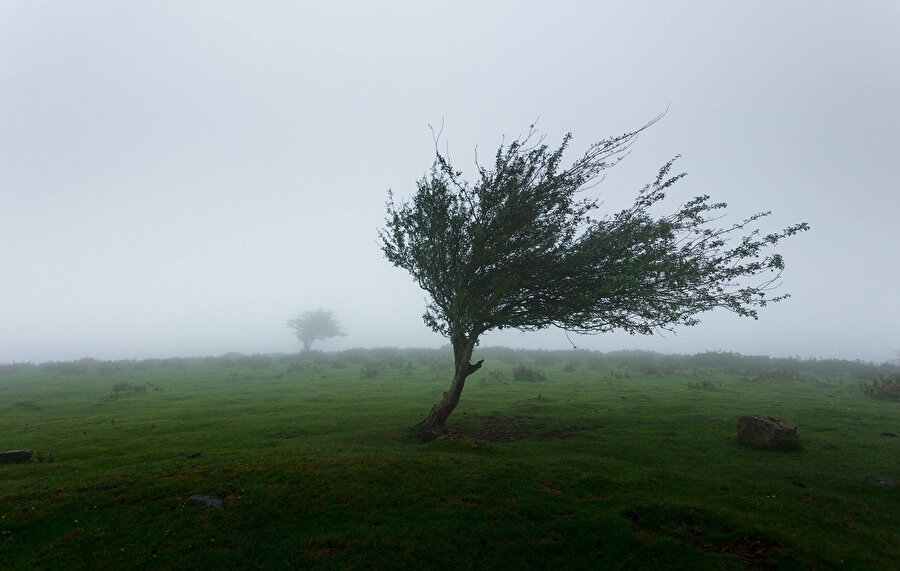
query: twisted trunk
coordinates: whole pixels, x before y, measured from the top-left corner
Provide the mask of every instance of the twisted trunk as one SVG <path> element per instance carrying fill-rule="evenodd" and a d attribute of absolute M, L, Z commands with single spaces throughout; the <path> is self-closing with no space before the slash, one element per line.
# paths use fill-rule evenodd
<path fill-rule="evenodd" d="M 452 341 L 454 356 L 455 371 L 449 390 L 443 393 L 441 401 L 434 405 L 427 417 L 421 422 L 410 428 L 413 430 L 428 434 L 435 435 L 443 433 L 446 421 L 457 405 L 467 377 L 482 367 L 483 359 L 472 365 L 470 361 L 475 345 L 476 339 L 459 338 Z"/>

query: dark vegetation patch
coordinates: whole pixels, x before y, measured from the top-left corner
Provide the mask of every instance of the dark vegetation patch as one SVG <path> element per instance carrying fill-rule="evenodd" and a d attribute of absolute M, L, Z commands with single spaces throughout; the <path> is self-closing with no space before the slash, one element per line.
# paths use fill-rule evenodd
<path fill-rule="evenodd" d="M 43 408 L 34 401 L 20 401 L 9 405 L 13 408 L 29 411 L 37 411 Z"/>
<path fill-rule="evenodd" d="M 542 371 L 524 364 L 518 366 L 513 369 L 513 380 L 520 382 L 535 382 L 546 381 L 547 379 Z"/>
<path fill-rule="evenodd" d="M 382 373 L 379 367 L 375 365 L 370 363 L 365 363 L 362 367 L 360 374 L 360 378 L 364 379 L 368 379 L 377 377 Z"/>
<path fill-rule="evenodd" d="M 290 363 L 286 370 L 286 374 L 309 373 L 309 374 L 320 375 L 324 373 L 324 369 L 316 363 L 310 362 L 300 362 L 298 363 Z"/>
<path fill-rule="evenodd" d="M 482 506 L 484 502 L 483 500 L 477 497 L 461 497 L 452 493 L 451 495 L 443 496 L 428 495 L 423 498 L 426 502 L 435 506 L 444 507 L 450 506 L 459 507 L 469 506 L 474 507 Z"/>
<path fill-rule="evenodd" d="M 900 402 L 900 373 L 894 373 L 894 374 L 882 376 L 869 382 L 860 382 L 860 388 L 864 394 L 871 398 L 895 402 Z"/>
<path fill-rule="evenodd" d="M 113 385 L 112 391 L 114 398 L 117 398 L 123 394 L 137 394 L 146 393 L 148 389 L 159 392 L 164 390 L 162 387 L 154 383 L 148 382 L 144 384 L 136 384 L 123 381 Z"/>
<path fill-rule="evenodd" d="M 711 381 L 707 380 L 702 380 L 704 381 L 689 382 L 687 386 L 692 389 L 714 389 L 720 387 L 722 383 L 715 383 Z"/>
<path fill-rule="evenodd" d="M 588 428 L 584 427 L 580 427 L 569 426 L 562 428 L 543 431 L 537 435 L 537 439 L 544 440 L 563 439 L 578 436 Z"/>
<path fill-rule="evenodd" d="M 532 416 L 519 415 L 510 417 L 495 415 L 469 417 L 478 423 L 473 426 L 450 430 L 445 434 L 445 438 L 460 439 L 477 442 L 516 442 L 533 436 L 539 440 L 548 440 L 569 438 L 579 435 L 589 427 L 567 425 L 561 428 L 548 429 L 546 425 Z M 544 408 L 535 406 L 530 409 L 534 412 L 540 412 Z"/>
<path fill-rule="evenodd" d="M 715 512 L 698 508 L 666 505 L 650 505 L 627 510 L 623 515 L 633 523 L 636 529 L 645 534 L 665 536 L 682 543 L 691 545 L 704 551 L 732 555 L 740 559 L 743 564 L 755 569 L 779 569 L 779 555 L 786 545 L 761 532 L 749 529 Z"/>
<path fill-rule="evenodd" d="M 472 427 L 453 430 L 447 433 L 448 438 L 462 438 L 486 442 L 512 442 L 525 439 L 536 431 L 543 428 L 543 424 L 534 422 L 530 419 L 521 416 L 511 417 L 491 416 L 476 416 L 477 425 Z"/>
<path fill-rule="evenodd" d="M 750 378 L 742 378 L 741 380 L 745 382 L 793 382 L 805 380 L 804 376 L 798 372 L 794 371 L 769 371 Z"/>
<path fill-rule="evenodd" d="M 55 456 L 51 453 L 35 452 L 34 457 L 39 463 L 54 463 L 56 460 Z"/>

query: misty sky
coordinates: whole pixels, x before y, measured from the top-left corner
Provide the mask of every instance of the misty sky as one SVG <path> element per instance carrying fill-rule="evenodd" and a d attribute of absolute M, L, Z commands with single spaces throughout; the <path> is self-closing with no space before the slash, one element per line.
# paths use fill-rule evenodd
<path fill-rule="evenodd" d="M 898 227 L 900 200 L 895 169 L 900 152 L 900 2 L 515 2 L 63 1 L 0 1 L 0 362 L 161 357 L 297 351 L 300 345 L 284 322 L 304 309 L 333 309 L 349 333 L 317 347 L 438 346 L 446 342 L 423 325 L 424 294 L 406 273 L 384 261 L 377 240 L 389 187 L 403 200 L 432 163 L 434 147 L 428 125 L 443 126 L 442 140 L 457 166 L 471 175 L 475 146 L 485 156 L 535 122 L 553 144 L 571 130 L 573 159 L 591 142 L 636 128 L 668 108 L 666 117 L 640 137 L 630 156 L 595 189 L 610 211 L 626 207 L 666 160 L 681 153 L 677 168 L 690 173 L 670 194 L 670 207 L 701 193 L 729 204 L 727 224 L 760 210 L 772 210 L 764 231 L 807 220 L 813 230 L 790 239 L 780 249 L 786 261 L 782 290 L 794 297 L 762 311 L 757 322 L 721 311 L 663 338 L 611 334 L 571 337 L 579 347 L 602 350 L 639 349 L 686 353 L 713 350 L 780 356 L 891 360 L 900 346 Z M 481 344 L 528 348 L 571 348 L 562 331 L 488 334 Z"/>

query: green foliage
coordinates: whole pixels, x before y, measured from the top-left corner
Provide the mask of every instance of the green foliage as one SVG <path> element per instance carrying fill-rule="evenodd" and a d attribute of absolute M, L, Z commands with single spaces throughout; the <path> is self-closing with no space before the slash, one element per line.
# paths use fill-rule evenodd
<path fill-rule="evenodd" d="M 671 215 L 656 215 L 668 192 L 685 174 L 670 174 L 675 158 L 662 166 L 654 180 L 639 192 L 632 206 L 613 215 L 596 216 L 600 200 L 583 195 L 622 159 L 640 132 L 659 120 L 659 116 L 639 130 L 596 142 L 569 166 L 563 166 L 563 157 L 571 140 L 571 133 L 553 150 L 530 128 L 526 136 L 498 148 L 489 167 L 477 163 L 477 180 L 470 184 L 438 149 L 430 173 L 417 182 L 417 191 L 408 201 L 397 203 L 389 192 L 385 225 L 379 233 L 383 254 L 394 265 L 408 271 L 429 297 L 423 318 L 427 326 L 450 339 L 454 354 L 455 373 L 450 389 L 417 428 L 437 433 L 457 405 L 466 378 L 482 365 L 469 363 L 481 334 L 496 329 L 538 330 L 553 326 L 582 334 L 618 330 L 646 334 L 699 323 L 698 314 L 722 307 L 742 316 L 757 318 L 757 309 L 786 298 L 787 294 L 767 298 L 767 292 L 776 286 L 784 266 L 781 254 L 768 252 L 783 239 L 809 229 L 805 222 L 763 236 L 755 225 L 770 213 L 760 212 L 732 225 L 717 226 L 726 206 L 703 195 L 683 202 Z"/>
<path fill-rule="evenodd" d="M 313 311 L 306 311 L 287 322 L 288 327 L 293 329 L 298 339 L 302 342 L 304 351 L 310 351 L 312 343 L 319 340 L 346 335 L 332 311 L 321 309 Z"/>
<path fill-rule="evenodd" d="M 563 155 L 572 137 L 568 134 L 556 150 L 533 140 L 535 132 L 498 149 L 491 169 L 478 164 L 478 181 L 468 184 L 440 151 L 429 175 L 419 181 L 417 191 L 410 201 L 396 204 L 390 196 L 385 227 L 380 233 L 383 253 L 391 263 L 408 271 L 431 298 L 424 317 L 427 326 L 453 339 L 477 339 L 481 333 L 494 329 L 536 330 L 552 326 L 584 333 L 618 329 L 646 334 L 680 325 L 696 325 L 698 314 L 722 306 L 741 316 L 757 317 L 756 309 L 788 296 L 765 297 L 785 267 L 781 255 L 765 252 L 786 237 L 808 229 L 804 222 L 762 237 L 752 225 L 769 213 L 759 213 L 731 226 L 716 227 L 725 203 L 711 203 L 706 195 L 686 201 L 672 214 L 659 217 L 651 214 L 683 174 L 670 175 L 673 160 L 663 165 L 654 181 L 639 192 L 632 207 L 610 216 L 594 217 L 600 201 L 579 195 L 594 184 L 603 172 L 616 164 L 643 129 L 597 142 L 575 163 L 563 168 Z M 754 285 L 737 285 L 748 278 L 758 278 Z M 742 234 L 735 245 L 728 245 L 733 236 Z"/>

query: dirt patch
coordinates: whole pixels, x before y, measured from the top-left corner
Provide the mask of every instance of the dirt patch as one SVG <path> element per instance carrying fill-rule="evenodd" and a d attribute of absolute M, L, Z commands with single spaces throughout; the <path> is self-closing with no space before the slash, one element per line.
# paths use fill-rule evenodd
<path fill-rule="evenodd" d="M 562 429 L 544 431 L 537 435 L 537 438 L 541 440 L 562 439 L 577 436 L 587 428 L 581 427 L 574 427 L 570 426 Z"/>
<path fill-rule="evenodd" d="M 424 496 L 425 501 L 434 505 L 443 506 L 453 506 L 457 507 L 470 506 L 480 506 L 484 503 L 481 499 L 475 498 L 462 498 L 455 496 L 444 497 L 434 496 Z"/>
<path fill-rule="evenodd" d="M 772 555 L 782 550 L 784 545 L 756 530 L 741 529 L 739 525 L 729 522 L 722 516 L 700 509 L 669 506 L 653 506 L 629 511 L 624 514 L 634 525 L 637 530 L 648 535 L 662 535 L 705 551 L 733 555 L 737 557 L 747 566 L 754 569 L 774 569 L 778 566 Z"/>
<path fill-rule="evenodd" d="M 450 437 L 461 437 L 488 442 L 512 442 L 521 440 L 527 437 L 535 431 L 544 427 L 540 424 L 532 422 L 522 417 L 501 417 L 493 416 L 477 417 L 481 422 L 477 426 L 454 431 L 449 434 Z"/>
<path fill-rule="evenodd" d="M 306 549 L 314 558 L 327 558 L 339 553 L 349 553 L 351 549 L 350 543 L 341 537 L 331 536 L 312 538 L 307 544 Z"/>
<path fill-rule="evenodd" d="M 547 430 L 544 424 L 537 420 L 532 416 L 521 416 L 505 417 L 497 415 L 490 415 L 486 416 L 470 416 L 470 418 L 481 423 L 471 427 L 448 430 L 442 437 L 457 440 L 467 440 L 477 442 L 514 442 L 533 436 L 540 440 L 562 439 L 576 436 L 588 429 L 587 427 L 569 426 L 564 428 Z"/>

